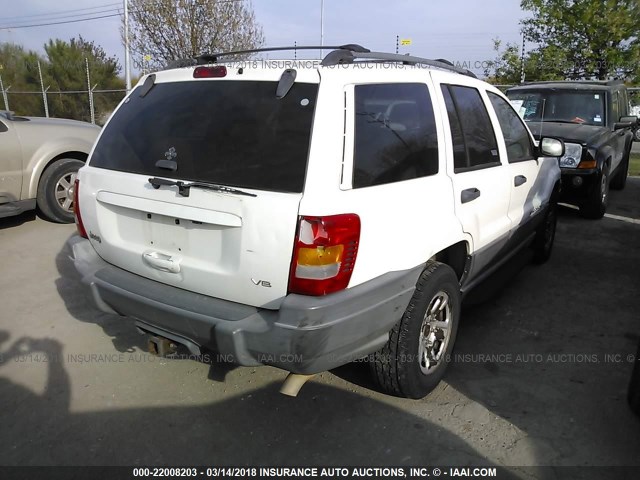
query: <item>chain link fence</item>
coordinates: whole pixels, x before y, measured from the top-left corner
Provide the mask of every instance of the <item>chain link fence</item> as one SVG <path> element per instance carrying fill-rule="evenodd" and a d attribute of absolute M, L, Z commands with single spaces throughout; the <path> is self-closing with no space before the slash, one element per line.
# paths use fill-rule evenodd
<path fill-rule="evenodd" d="M 15 110 L 17 105 L 21 106 L 18 112 L 22 115 L 46 117 L 69 118 L 69 111 L 68 104 L 72 103 L 81 108 L 75 108 L 73 119 L 103 125 L 109 117 L 115 107 L 126 95 L 126 89 L 110 90 L 76 91 L 46 91 L 46 93 L 31 91 L 20 91 L 4 90 L 0 88 L 2 95 L 2 110 Z"/>
<path fill-rule="evenodd" d="M 126 94 L 126 89 L 101 89 L 98 84 L 92 84 L 92 77 L 88 58 L 81 62 L 76 62 L 68 66 L 79 69 L 84 78 L 86 89 L 52 91 L 49 86 L 45 86 L 39 60 L 22 67 L 27 69 L 28 75 L 32 80 L 27 87 L 21 89 L 13 88 L 2 76 L 0 70 L 0 109 L 14 111 L 20 115 L 49 117 L 68 118 L 103 125 L 116 107 Z"/>

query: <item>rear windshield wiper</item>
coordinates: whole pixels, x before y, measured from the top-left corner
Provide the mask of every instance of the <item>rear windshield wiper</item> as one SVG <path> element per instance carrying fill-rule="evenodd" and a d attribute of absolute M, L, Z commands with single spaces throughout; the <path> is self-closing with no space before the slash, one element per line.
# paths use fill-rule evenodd
<path fill-rule="evenodd" d="M 256 194 L 251 193 L 225 186 L 202 182 L 190 182 L 176 181 L 154 177 L 148 180 L 155 190 L 163 186 L 177 186 L 179 194 L 184 197 L 190 197 L 190 188 L 200 188 L 219 192 L 226 193 L 256 197 Z"/>

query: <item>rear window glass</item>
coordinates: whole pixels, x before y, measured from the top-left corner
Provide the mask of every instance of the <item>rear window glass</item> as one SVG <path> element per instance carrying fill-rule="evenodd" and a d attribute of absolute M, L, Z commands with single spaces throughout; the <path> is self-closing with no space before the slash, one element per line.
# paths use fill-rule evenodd
<path fill-rule="evenodd" d="M 283 99 L 276 98 L 277 82 L 239 81 L 189 81 L 173 83 L 158 83 L 142 99 L 136 90 L 114 115 L 100 138 L 90 162 L 95 167 L 141 174 L 264 190 L 302 193 L 306 170 L 310 138 L 318 84 L 296 83 Z M 159 160 L 174 160 L 178 169 L 172 171 L 155 166 Z"/>

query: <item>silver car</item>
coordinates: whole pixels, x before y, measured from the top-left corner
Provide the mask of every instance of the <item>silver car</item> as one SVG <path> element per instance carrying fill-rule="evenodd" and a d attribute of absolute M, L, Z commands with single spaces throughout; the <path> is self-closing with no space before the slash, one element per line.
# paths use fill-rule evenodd
<path fill-rule="evenodd" d="M 100 127 L 87 123 L 73 120 L 15 116 L 10 112 L 0 110 L 0 218 L 19 214 L 25 211 L 37 208 L 42 215 L 49 220 L 61 223 L 70 223 L 74 221 L 73 209 L 74 185 L 77 170 L 83 166 L 100 131 Z"/>

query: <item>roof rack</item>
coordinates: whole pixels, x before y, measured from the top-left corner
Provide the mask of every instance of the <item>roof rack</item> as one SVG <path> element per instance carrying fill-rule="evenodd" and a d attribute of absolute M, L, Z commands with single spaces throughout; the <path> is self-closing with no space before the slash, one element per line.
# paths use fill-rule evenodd
<path fill-rule="evenodd" d="M 274 47 L 203 54 L 193 58 L 179 60 L 171 63 L 171 68 L 199 65 L 218 62 L 218 58 L 257 53 L 280 51 L 311 50 L 331 50 L 321 62 L 321 66 L 332 66 L 340 64 L 348 64 L 360 62 L 395 62 L 407 65 L 424 65 L 450 71 L 472 77 L 477 78 L 475 74 L 466 69 L 457 67 L 452 63 L 443 59 L 433 60 L 419 57 L 381 52 L 373 52 L 368 49 L 357 44 L 347 44 L 338 46 L 294 46 Z"/>
<path fill-rule="evenodd" d="M 268 47 L 256 49 L 243 50 L 205 54 L 195 57 L 195 60 L 199 63 L 216 63 L 219 57 L 241 55 L 253 53 L 260 53 L 278 51 L 305 50 L 341 50 L 365 53 L 371 51 L 357 44 L 345 44 L 347 45 L 335 46 L 295 46 L 273 47 Z"/>
<path fill-rule="evenodd" d="M 345 49 L 339 49 L 331 52 L 322 60 L 321 65 L 326 66 L 331 66 L 339 64 L 344 64 L 355 63 L 358 61 L 369 61 L 396 62 L 408 65 L 424 65 L 434 67 L 477 78 L 475 74 L 468 70 L 460 67 L 457 67 L 449 61 L 442 59 L 433 60 L 420 57 L 382 52 L 361 51 L 357 51 Z"/>

